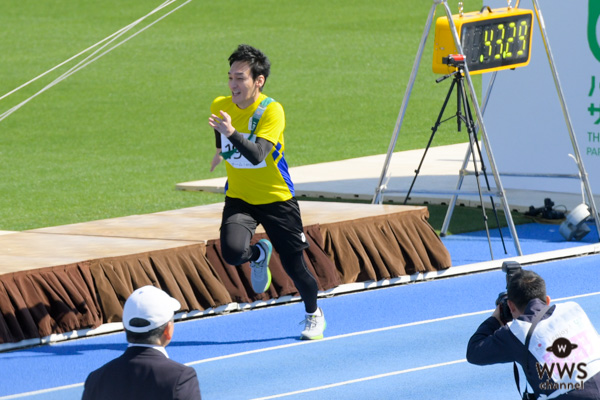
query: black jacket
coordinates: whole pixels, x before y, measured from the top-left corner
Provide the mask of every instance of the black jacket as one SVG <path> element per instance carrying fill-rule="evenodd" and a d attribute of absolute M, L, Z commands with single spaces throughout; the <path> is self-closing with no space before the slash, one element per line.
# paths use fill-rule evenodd
<path fill-rule="evenodd" d="M 201 400 L 199 385 L 195 370 L 168 358 L 158 350 L 146 347 L 131 346 L 122 355 L 89 374 L 86 380 L 82 400 L 130 400 L 134 399 L 155 400 Z"/>

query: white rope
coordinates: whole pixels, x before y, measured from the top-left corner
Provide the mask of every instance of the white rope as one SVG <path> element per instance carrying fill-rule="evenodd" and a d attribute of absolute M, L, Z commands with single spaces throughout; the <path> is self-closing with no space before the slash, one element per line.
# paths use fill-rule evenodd
<path fill-rule="evenodd" d="M 67 78 L 126 42 L 152 26 L 187 4 L 193 0 L 189 0 L 167 13 L 122 41 L 109 48 L 94 58 L 91 58 L 150 16 L 177 1 L 178 0 L 168 0 L 145 16 L 128 25 L 92 46 L 42 74 L 1 97 L 0 100 L 15 92 L 47 74 L 52 71 L 69 62 L 102 43 L 108 41 L 107 43 L 103 45 L 73 67 L 30 97 L 0 115 L 0 122 L 33 99 L 44 92 Z"/>
<path fill-rule="evenodd" d="M 27 82 L 12 90 L 0 97 L 0 101 L 21 89 L 36 81 L 49 73 L 57 69 L 84 54 L 95 47 L 111 38 L 124 30 L 128 29 L 128 27 L 136 23 L 151 14 L 165 6 L 165 4 L 175 0 L 169 0 L 164 3 L 145 17 L 127 26 L 112 34 L 77 54 L 57 65 Z"/>

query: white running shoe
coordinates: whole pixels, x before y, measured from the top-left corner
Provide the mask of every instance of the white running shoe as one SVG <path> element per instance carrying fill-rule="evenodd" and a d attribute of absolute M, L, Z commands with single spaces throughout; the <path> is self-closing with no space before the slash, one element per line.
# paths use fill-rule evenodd
<path fill-rule="evenodd" d="M 315 340 L 323 338 L 323 333 L 326 327 L 326 322 L 323 311 L 319 309 L 321 316 L 311 315 L 306 314 L 305 320 L 300 323 L 305 325 L 305 329 L 301 333 L 300 339 L 305 340 Z"/>
<path fill-rule="evenodd" d="M 256 293 L 262 293 L 269 289 L 271 282 L 271 273 L 268 266 L 272 253 L 272 245 L 268 239 L 261 239 L 257 244 L 262 250 L 265 256 L 261 262 L 256 262 L 252 261 L 250 264 L 251 268 L 251 282 L 253 289 Z"/>

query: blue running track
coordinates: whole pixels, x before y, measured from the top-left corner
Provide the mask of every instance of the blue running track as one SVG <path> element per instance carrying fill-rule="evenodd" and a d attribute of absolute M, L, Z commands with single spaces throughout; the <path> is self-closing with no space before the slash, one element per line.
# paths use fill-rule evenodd
<path fill-rule="evenodd" d="M 319 300 L 328 321 L 325 340 L 306 343 L 297 339 L 302 327 L 298 324 L 303 318 L 303 306 L 297 303 L 176 323 L 175 339 L 167 348 L 171 358 L 194 367 L 198 372 L 203 399 L 456 399 L 476 398 L 495 399 L 518 398 L 510 364 L 480 367 L 468 364 L 464 359 L 467 341 L 480 323 L 491 314 L 497 294 L 505 288 L 505 275 L 500 270 L 486 272 L 342 295 Z M 126 345 L 123 332 L 108 335 L 1 353 L 2 378 L 0 382 L 0 399 L 80 399 L 84 382 L 89 372 L 121 354 Z M 546 279 L 549 296 L 558 301 L 573 297 L 586 311 L 598 330 L 600 326 L 600 254 L 545 263 L 527 267 L 536 271 Z"/>

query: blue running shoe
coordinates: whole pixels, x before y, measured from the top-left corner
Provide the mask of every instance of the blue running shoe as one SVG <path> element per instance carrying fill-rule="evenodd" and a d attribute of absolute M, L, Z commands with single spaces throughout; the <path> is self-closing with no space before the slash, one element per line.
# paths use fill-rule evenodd
<path fill-rule="evenodd" d="M 271 282 L 271 273 L 268 266 L 272 253 L 272 245 L 270 241 L 266 239 L 262 239 L 256 244 L 261 248 L 265 255 L 265 256 L 261 262 L 252 261 L 250 264 L 251 268 L 251 282 L 253 289 L 256 293 L 263 293 L 269 289 Z"/>

